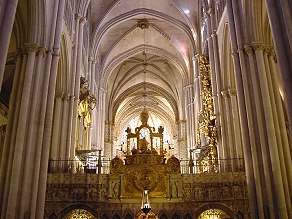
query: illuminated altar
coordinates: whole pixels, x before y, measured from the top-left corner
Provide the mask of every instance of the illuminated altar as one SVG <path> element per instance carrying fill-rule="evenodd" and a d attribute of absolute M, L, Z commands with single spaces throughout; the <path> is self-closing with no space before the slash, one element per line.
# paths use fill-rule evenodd
<path fill-rule="evenodd" d="M 130 128 L 127 128 L 127 149 L 124 160 L 117 156 L 111 160 L 110 166 L 112 191 L 112 198 L 116 197 L 121 198 L 127 198 L 140 197 L 143 190 L 145 188 L 149 189 L 151 197 L 169 197 L 170 188 L 168 176 L 170 174 L 176 174 L 180 172 L 180 161 L 174 156 L 172 156 L 166 160 L 166 151 L 163 147 L 163 133 L 164 129 L 161 125 L 156 132 L 154 128 L 149 126 L 147 122 L 149 117 L 148 112 L 145 108 L 141 113 L 140 117 L 142 125 L 136 128 L 133 134 Z M 178 185 L 179 181 L 171 186 L 177 189 L 177 197 L 179 197 Z M 117 174 L 123 174 L 123 179 L 117 177 Z M 117 186 L 122 189 L 119 191 L 114 191 Z M 132 142 L 137 142 L 137 144 L 133 144 Z"/>

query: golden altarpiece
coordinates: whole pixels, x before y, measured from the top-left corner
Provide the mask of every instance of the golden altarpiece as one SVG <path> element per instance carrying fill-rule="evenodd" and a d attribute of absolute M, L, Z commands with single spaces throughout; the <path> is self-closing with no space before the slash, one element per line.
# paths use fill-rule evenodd
<path fill-rule="evenodd" d="M 147 122 L 148 120 L 148 112 L 145 108 L 141 113 L 140 117 L 142 125 L 136 128 L 134 133 L 132 133 L 130 128 L 127 128 L 127 149 L 124 161 L 120 158 L 116 156 L 115 158 L 111 160 L 110 167 L 112 186 L 112 197 L 120 196 L 118 198 L 140 198 L 144 188 L 148 188 L 150 196 L 158 198 L 159 197 L 168 198 L 173 196 L 178 198 L 181 197 L 181 191 L 178 189 L 181 188 L 181 183 L 179 179 L 169 180 L 171 174 L 176 174 L 180 172 L 180 162 L 174 155 L 166 160 L 165 154 L 167 153 L 163 146 L 163 133 L 164 129 L 161 125 L 156 133 L 154 128 L 149 126 Z M 122 179 L 117 181 L 114 179 L 120 177 L 122 174 Z M 131 148 L 131 142 L 137 142 L 137 146 L 133 143 Z M 118 192 L 117 188 L 121 190 Z"/>

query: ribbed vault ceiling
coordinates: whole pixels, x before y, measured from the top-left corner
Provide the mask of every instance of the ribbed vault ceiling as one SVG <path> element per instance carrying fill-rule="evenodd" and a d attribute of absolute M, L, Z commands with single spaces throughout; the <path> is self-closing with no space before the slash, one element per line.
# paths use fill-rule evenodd
<path fill-rule="evenodd" d="M 192 80 L 192 59 L 195 53 L 197 32 L 195 32 L 198 12 L 198 2 L 194 0 L 171 1 L 167 0 L 152 1 L 144 0 L 122 0 L 118 1 L 100 0 L 95 0 L 90 7 L 93 33 L 92 55 L 98 59 L 102 69 L 100 73 L 100 86 L 107 91 L 106 104 L 106 112 L 107 120 L 115 123 L 115 137 L 120 137 L 126 127 L 134 124 L 139 125 L 139 115 L 144 108 L 148 109 L 153 126 L 164 125 L 172 136 L 176 134 L 175 125 L 178 120 L 185 119 L 184 110 L 185 100 L 184 89 Z"/>

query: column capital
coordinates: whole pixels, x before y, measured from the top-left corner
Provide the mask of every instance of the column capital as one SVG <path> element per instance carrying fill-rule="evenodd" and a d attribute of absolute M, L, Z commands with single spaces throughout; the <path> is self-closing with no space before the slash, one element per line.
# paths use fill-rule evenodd
<path fill-rule="evenodd" d="M 81 17 L 80 22 L 81 24 L 85 24 L 87 21 L 86 17 Z"/>
<path fill-rule="evenodd" d="M 98 90 L 102 93 L 106 93 L 106 89 L 102 87 L 98 87 L 100 88 Z"/>
<path fill-rule="evenodd" d="M 42 56 L 44 56 L 46 52 L 47 51 L 45 47 L 41 46 L 38 48 L 38 53 Z"/>
<path fill-rule="evenodd" d="M 252 54 L 254 51 L 253 47 L 250 45 L 245 45 L 244 47 L 244 51 L 248 54 Z"/>
<path fill-rule="evenodd" d="M 177 120 L 176 122 L 178 125 L 181 124 L 186 124 L 186 120 Z"/>
<path fill-rule="evenodd" d="M 23 47 L 22 48 L 23 52 L 26 53 L 31 53 L 29 52 L 37 53 L 39 49 L 38 44 L 34 43 L 25 43 Z"/>
<path fill-rule="evenodd" d="M 63 92 L 63 99 L 68 100 L 70 99 L 70 94 L 66 92 Z"/>
<path fill-rule="evenodd" d="M 55 98 L 57 98 L 61 99 L 63 96 L 63 92 L 61 91 L 56 91 L 55 94 Z"/>
<path fill-rule="evenodd" d="M 268 56 L 272 57 L 275 62 L 277 62 L 277 58 L 275 50 L 272 46 L 271 46 L 267 48 L 267 52 Z"/>
<path fill-rule="evenodd" d="M 15 56 L 16 60 L 17 58 L 21 58 L 23 56 L 23 52 L 21 48 L 18 48 L 16 52 L 15 51 Z"/>
<path fill-rule="evenodd" d="M 255 52 L 256 51 L 264 51 L 266 49 L 267 45 L 265 43 L 259 42 L 254 42 L 253 41 L 252 46 Z"/>
<path fill-rule="evenodd" d="M 227 90 L 223 90 L 222 92 L 221 90 L 221 94 L 224 99 L 228 98 L 229 96 L 229 94 Z"/>
<path fill-rule="evenodd" d="M 97 61 L 95 58 L 91 57 L 90 57 L 88 58 L 89 62 L 90 62 L 94 64 L 98 63 L 97 62 Z"/>
<path fill-rule="evenodd" d="M 193 84 L 191 83 L 187 85 L 182 89 L 186 90 L 189 89 L 193 87 Z"/>
<path fill-rule="evenodd" d="M 79 20 L 83 17 L 80 13 L 76 13 L 75 16 L 75 20 Z"/>
<path fill-rule="evenodd" d="M 230 96 L 233 97 L 231 96 L 236 96 L 237 94 L 237 90 L 233 88 L 229 88 L 228 91 Z"/>

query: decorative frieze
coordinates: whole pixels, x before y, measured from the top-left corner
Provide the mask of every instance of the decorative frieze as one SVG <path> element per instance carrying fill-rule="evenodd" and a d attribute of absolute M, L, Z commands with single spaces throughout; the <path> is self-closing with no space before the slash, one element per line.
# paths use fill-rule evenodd
<path fill-rule="evenodd" d="M 150 199 L 153 212 L 158 215 L 164 213 L 170 215 L 174 214 L 183 215 L 187 212 L 194 218 L 194 212 L 200 207 L 210 203 L 229 207 L 231 211 L 235 211 L 247 212 L 247 189 L 246 176 L 244 172 L 212 174 L 168 174 L 163 180 L 158 182 L 154 180 L 159 188 L 164 190 L 164 195 L 149 191 Z M 90 207 L 101 214 L 109 215 L 113 209 L 121 215 L 123 215 L 131 209 L 134 215 L 138 214 L 141 204 L 141 199 L 142 193 L 137 193 L 135 197 L 130 198 L 131 194 L 127 189 L 135 189 L 131 188 L 123 189 L 128 184 L 123 184 L 123 180 L 126 176 L 122 174 L 99 175 L 95 174 L 48 174 L 45 211 L 47 215 L 54 213 L 58 215 L 67 207 L 76 204 L 85 205 Z M 138 179 L 143 180 L 145 179 L 137 174 Z M 160 183 L 163 187 L 159 187 Z M 179 204 L 179 208 L 175 207 Z"/>

